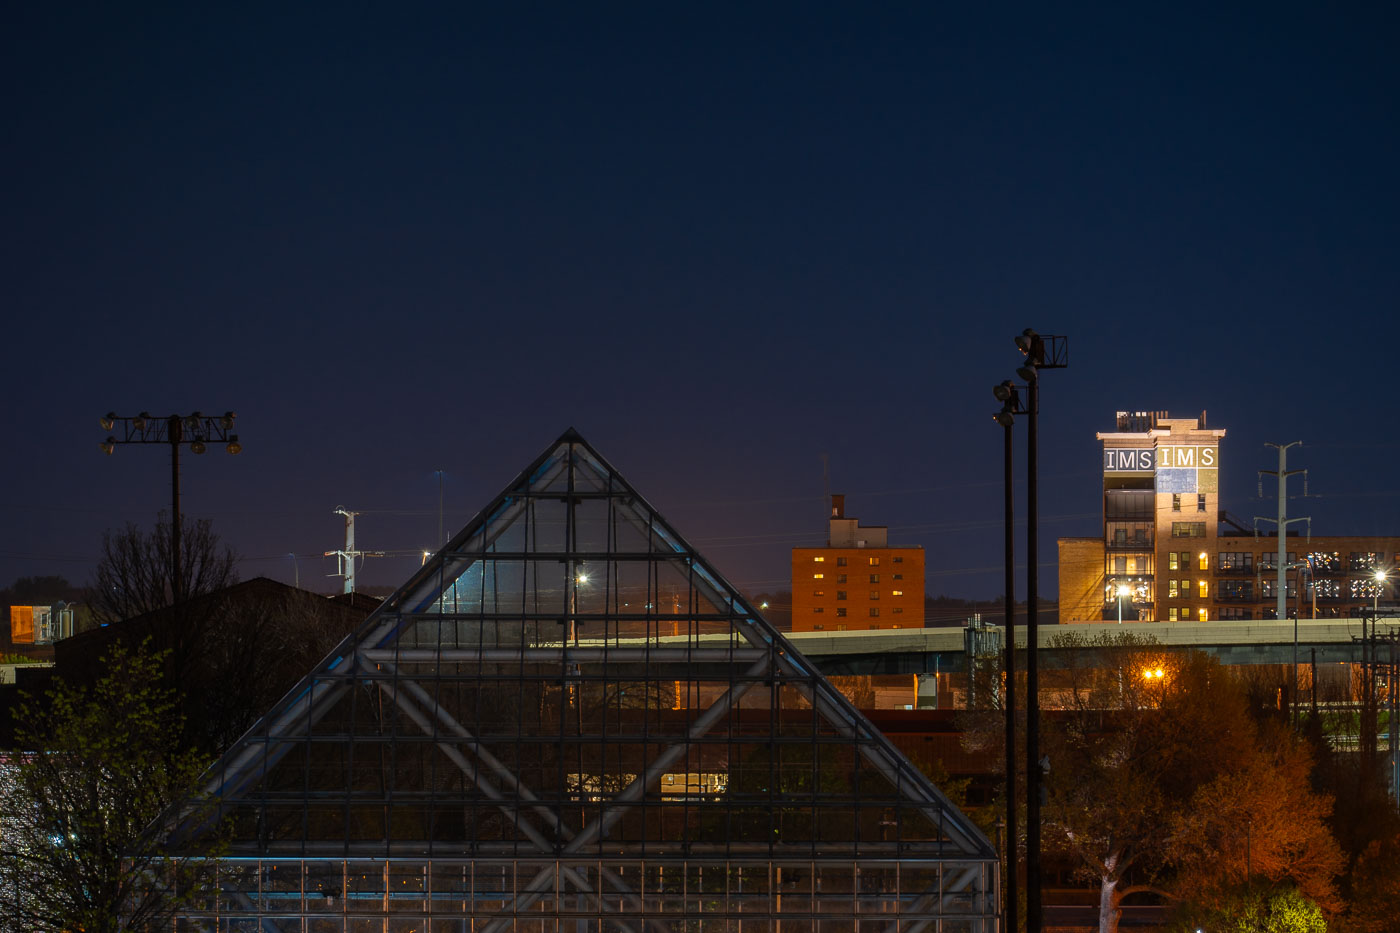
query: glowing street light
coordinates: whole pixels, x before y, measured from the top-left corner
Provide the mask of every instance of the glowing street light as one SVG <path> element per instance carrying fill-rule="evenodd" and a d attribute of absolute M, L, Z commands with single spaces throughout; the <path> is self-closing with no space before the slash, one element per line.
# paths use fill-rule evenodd
<path fill-rule="evenodd" d="M 1123 620 L 1123 598 L 1132 594 L 1132 588 L 1125 584 L 1120 584 L 1116 589 L 1118 616 L 1117 622 L 1121 625 Z"/>
<path fill-rule="evenodd" d="M 1374 575 L 1374 580 L 1376 584 L 1373 594 L 1373 616 L 1378 614 L 1378 604 L 1379 596 L 1387 581 L 1388 577 L 1386 570 L 1377 570 Z"/>

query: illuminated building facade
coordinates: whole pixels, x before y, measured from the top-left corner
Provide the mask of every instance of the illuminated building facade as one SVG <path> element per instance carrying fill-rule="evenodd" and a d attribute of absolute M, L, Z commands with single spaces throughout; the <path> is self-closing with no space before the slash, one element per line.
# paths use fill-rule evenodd
<path fill-rule="evenodd" d="M 1115 431 L 1097 434 L 1103 455 L 1103 535 L 1092 538 L 1063 538 L 1058 541 L 1060 622 L 1118 620 L 1175 622 L 1276 618 L 1277 537 L 1273 531 L 1256 535 L 1222 509 L 1219 501 L 1222 429 L 1208 427 L 1204 411 L 1199 418 L 1171 418 L 1164 412 L 1117 412 Z M 1289 533 L 1287 539 L 1289 609 L 1303 617 L 1353 617 L 1386 595 L 1373 575 L 1400 564 L 1400 537 L 1311 537 Z"/>
<path fill-rule="evenodd" d="M 844 495 L 832 495 L 827 547 L 792 549 L 792 630 L 797 632 L 861 630 L 923 627 L 924 621 L 924 550 L 920 547 L 890 548 L 886 526 L 861 526 L 858 520 L 844 516 Z"/>
<path fill-rule="evenodd" d="M 218 761 L 203 778 L 202 794 L 169 811 L 151 832 L 169 862 L 171 883 L 195 876 L 216 893 L 192 900 L 174 927 L 181 930 L 335 930 L 584 933 L 661 931 L 929 931 L 991 933 L 997 929 L 998 855 L 985 836 L 583 439 L 570 430 L 547 449 Z"/>

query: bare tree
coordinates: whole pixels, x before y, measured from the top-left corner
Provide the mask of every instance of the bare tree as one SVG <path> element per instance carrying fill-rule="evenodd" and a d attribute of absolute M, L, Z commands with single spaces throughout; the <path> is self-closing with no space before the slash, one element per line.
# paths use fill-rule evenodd
<path fill-rule="evenodd" d="M 92 598 L 93 613 L 98 622 L 110 623 L 173 605 L 178 593 L 183 601 L 217 590 L 236 582 L 235 555 L 214 533 L 208 520 L 182 518 L 179 561 L 172 560 L 173 526 L 167 513 L 162 512 L 154 530 L 149 534 L 130 522 L 119 532 L 106 532 L 103 538 L 103 554 L 98 566 Z"/>

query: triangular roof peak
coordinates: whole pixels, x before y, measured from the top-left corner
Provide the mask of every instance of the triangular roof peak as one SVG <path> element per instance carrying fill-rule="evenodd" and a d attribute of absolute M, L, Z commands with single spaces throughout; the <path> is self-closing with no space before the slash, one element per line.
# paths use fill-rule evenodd
<path fill-rule="evenodd" d="M 890 923 L 955 916 L 992 929 L 997 856 L 985 837 L 572 427 L 546 449 L 220 760 L 205 778 L 217 819 L 192 806 L 169 813 L 161 834 L 174 851 L 193 851 L 216 823 L 228 827 L 228 857 L 272 864 L 336 864 L 347 879 L 371 862 L 456 866 L 451 912 L 423 914 L 480 919 L 485 930 L 508 929 L 511 916 L 588 919 L 588 929 L 644 930 L 668 909 L 660 893 L 689 876 L 736 914 L 773 910 L 770 894 L 782 890 L 782 912 L 795 918 L 884 911 Z"/>

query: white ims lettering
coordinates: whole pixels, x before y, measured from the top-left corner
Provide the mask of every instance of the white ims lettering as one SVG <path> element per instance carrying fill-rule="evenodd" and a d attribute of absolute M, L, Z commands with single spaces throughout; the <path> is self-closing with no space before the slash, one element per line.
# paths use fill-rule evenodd
<path fill-rule="evenodd" d="M 1162 446 L 1157 449 L 1157 468 L 1215 468 L 1217 464 L 1217 448 L 1210 446 Z"/>

